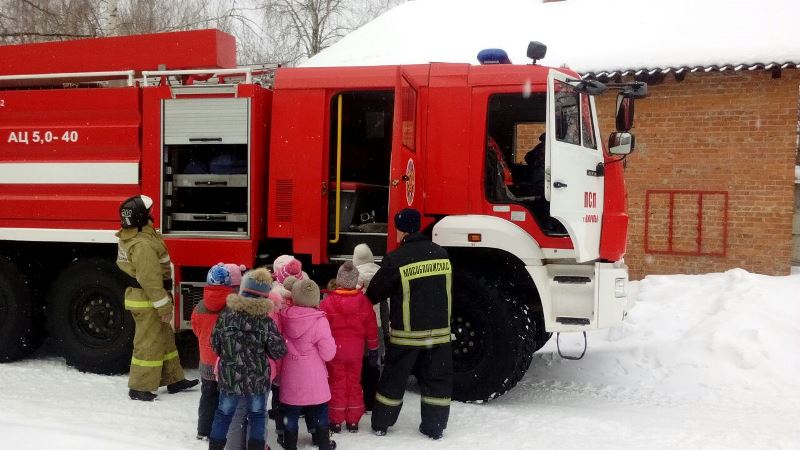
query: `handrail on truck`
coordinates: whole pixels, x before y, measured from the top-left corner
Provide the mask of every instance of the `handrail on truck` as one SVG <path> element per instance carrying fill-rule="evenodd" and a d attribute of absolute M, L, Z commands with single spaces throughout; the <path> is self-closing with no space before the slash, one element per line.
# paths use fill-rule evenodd
<path fill-rule="evenodd" d="M 148 81 L 148 77 L 174 76 L 185 75 L 190 75 L 209 74 L 213 76 L 236 74 L 245 74 L 245 83 L 248 84 L 252 83 L 252 68 L 235 68 L 233 69 L 203 69 L 181 70 L 168 70 L 142 71 L 143 81 L 143 87 L 151 86 Z"/>
<path fill-rule="evenodd" d="M 93 79 L 117 77 L 120 78 L 127 77 L 128 86 L 134 86 L 135 80 L 135 70 L 128 70 L 126 71 L 112 71 L 90 72 L 53 73 L 33 74 L 5 75 L 0 75 L 0 84 L 4 81 L 27 80 L 35 80 L 50 79 L 65 78 L 69 79 L 74 78 L 84 78 Z"/>
<path fill-rule="evenodd" d="M 339 242 L 340 236 L 340 208 L 341 186 L 341 153 L 342 107 L 342 95 L 340 94 L 337 98 L 337 120 L 336 167 L 336 182 L 335 205 L 335 223 L 334 227 L 335 231 L 334 239 L 329 240 L 329 243 L 335 244 Z"/>

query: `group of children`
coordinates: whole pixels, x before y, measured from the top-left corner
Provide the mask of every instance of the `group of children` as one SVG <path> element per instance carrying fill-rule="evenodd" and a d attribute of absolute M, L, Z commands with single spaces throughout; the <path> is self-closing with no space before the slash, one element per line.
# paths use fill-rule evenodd
<path fill-rule="evenodd" d="M 209 449 L 225 449 L 270 450 L 266 443 L 266 403 L 268 391 L 272 391 L 272 409 L 269 416 L 275 419 L 278 442 L 287 450 L 297 449 L 299 416 L 303 415 L 314 445 L 322 449 L 335 449 L 337 444 L 330 437 L 330 432 L 340 433 L 343 423 L 350 432 L 357 432 L 359 422 L 365 411 L 364 395 L 361 384 L 362 375 L 374 380 L 378 369 L 380 336 L 378 314 L 364 294 L 369 281 L 378 268 L 368 247 L 362 243 L 356 250 L 353 262 L 345 262 L 339 269 L 334 283 L 324 292 L 303 272 L 301 262 L 288 254 L 275 259 L 271 273 L 266 267 L 247 271 L 242 265 L 218 263 L 209 270 L 202 302 L 198 303 L 192 315 L 192 327 L 198 338 L 200 350 L 201 396 L 198 411 L 198 439 L 209 439 Z"/>

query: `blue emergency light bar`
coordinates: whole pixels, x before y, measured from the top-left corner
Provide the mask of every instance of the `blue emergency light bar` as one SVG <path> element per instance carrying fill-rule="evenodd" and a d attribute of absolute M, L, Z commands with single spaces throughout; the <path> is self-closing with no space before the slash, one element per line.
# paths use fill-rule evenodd
<path fill-rule="evenodd" d="M 481 65 L 494 64 L 512 64 L 505 50 L 493 48 L 491 49 L 486 49 L 482 50 L 478 53 L 477 58 Z"/>

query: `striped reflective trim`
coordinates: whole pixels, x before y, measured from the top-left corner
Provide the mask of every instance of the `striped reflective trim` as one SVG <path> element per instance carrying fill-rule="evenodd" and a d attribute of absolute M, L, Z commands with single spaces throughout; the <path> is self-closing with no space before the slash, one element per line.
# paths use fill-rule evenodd
<path fill-rule="evenodd" d="M 403 328 L 407 331 L 411 331 L 410 308 L 410 292 L 409 279 L 401 277 L 402 291 L 403 295 L 402 306 Z"/>
<path fill-rule="evenodd" d="M 166 361 L 177 358 L 179 355 L 177 350 L 165 354 L 163 360 L 144 360 L 133 357 L 130 364 L 146 367 L 159 367 L 164 365 L 162 364 Z"/>
<path fill-rule="evenodd" d="M 130 364 L 145 367 L 158 367 L 163 366 L 163 360 L 144 360 L 133 357 Z"/>
<path fill-rule="evenodd" d="M 402 405 L 403 402 L 401 398 L 400 400 L 391 399 L 380 394 L 381 393 L 376 393 L 375 398 L 375 400 L 385 405 L 393 407 L 397 407 L 401 405 Z"/>
<path fill-rule="evenodd" d="M 448 312 L 450 308 L 450 279 L 452 272 L 449 259 L 437 259 L 435 260 L 428 260 L 405 265 L 399 268 L 403 293 L 402 311 L 403 313 L 403 327 L 405 331 L 411 331 L 410 308 L 410 281 L 416 279 L 425 277 L 445 275 L 447 280 L 448 292 Z"/>
<path fill-rule="evenodd" d="M 157 301 L 152 303 L 153 308 L 159 308 L 166 305 L 171 301 L 169 296 L 165 296 L 165 297 Z"/>
<path fill-rule="evenodd" d="M 392 336 L 390 338 L 390 343 L 397 345 L 408 346 L 413 346 L 426 347 L 434 345 L 441 344 L 449 343 L 451 339 L 450 335 L 445 336 L 426 338 L 400 338 Z"/>
<path fill-rule="evenodd" d="M 124 304 L 127 309 L 132 309 L 130 308 L 136 309 L 151 308 L 153 307 L 153 303 L 149 301 L 126 300 L 125 300 Z"/>
<path fill-rule="evenodd" d="M 90 162 L 86 163 L 76 162 L 1 162 L 0 167 L 0 177 L 4 184 L 92 184 L 137 185 L 139 181 L 139 162 Z"/>
<path fill-rule="evenodd" d="M 421 400 L 423 404 L 424 403 L 436 406 L 450 406 L 451 398 L 444 398 L 434 397 L 422 396 Z"/>
<path fill-rule="evenodd" d="M 390 335 L 395 337 L 406 338 L 420 338 L 437 337 L 446 336 L 451 334 L 451 330 L 448 326 L 447 328 L 442 328 L 429 330 L 407 331 L 390 329 Z"/>

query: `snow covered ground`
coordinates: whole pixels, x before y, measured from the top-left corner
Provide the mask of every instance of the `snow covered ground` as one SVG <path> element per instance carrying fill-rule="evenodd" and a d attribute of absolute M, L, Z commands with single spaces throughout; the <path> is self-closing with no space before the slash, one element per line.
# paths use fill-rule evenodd
<path fill-rule="evenodd" d="M 572 362 L 557 357 L 554 339 L 538 353 L 528 374 L 513 391 L 487 404 L 453 404 L 450 426 L 441 442 L 428 441 L 416 431 L 419 414 L 418 395 L 408 392 L 400 421 L 386 438 L 368 434 L 368 418 L 362 419 L 362 433 L 337 436 L 340 448 L 357 450 L 425 447 L 440 449 L 484 448 L 503 449 L 781 449 L 800 448 L 800 309 L 800 274 L 784 277 L 767 277 L 735 269 L 722 274 L 653 276 L 632 285 L 639 302 L 621 326 L 589 334 L 589 351 L 582 361 Z M 194 440 L 198 392 L 174 395 L 163 393 L 155 404 L 134 403 L 126 398 L 126 378 L 83 374 L 65 366 L 61 358 L 42 356 L 0 366 L 0 449 L 203 449 L 205 444 Z M 578 336 L 562 336 L 562 350 L 578 352 L 582 341 Z M 311 448 L 309 436 L 301 436 L 302 448 Z M 269 443 L 277 449 L 273 435 Z"/>

